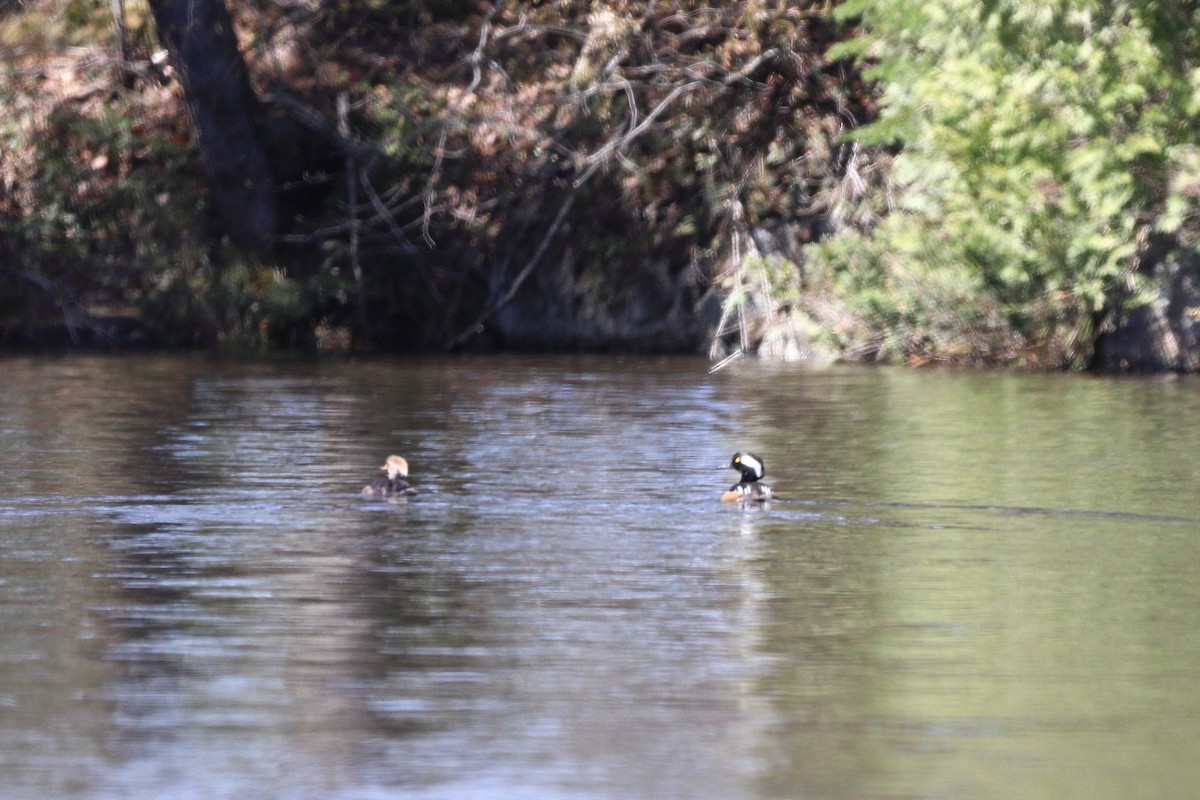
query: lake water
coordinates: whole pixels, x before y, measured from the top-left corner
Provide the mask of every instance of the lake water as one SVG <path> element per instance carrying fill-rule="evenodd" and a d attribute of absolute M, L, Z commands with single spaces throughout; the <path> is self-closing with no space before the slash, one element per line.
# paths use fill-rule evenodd
<path fill-rule="evenodd" d="M 711 376 L 701 359 L 502 359 L 228 362 L 196 357 L 0 358 L 0 794 L 5 798 L 233 799 L 740 798 L 1194 798 L 1200 772 L 1200 381 L 1179 378 L 1105 379 L 1083 376 L 775 366 L 741 362 Z M 782 501 L 749 510 L 715 500 L 736 476 L 726 465 L 737 448 L 758 452 Z M 420 495 L 404 505 L 364 500 L 357 494 L 390 452 L 407 456 Z"/>

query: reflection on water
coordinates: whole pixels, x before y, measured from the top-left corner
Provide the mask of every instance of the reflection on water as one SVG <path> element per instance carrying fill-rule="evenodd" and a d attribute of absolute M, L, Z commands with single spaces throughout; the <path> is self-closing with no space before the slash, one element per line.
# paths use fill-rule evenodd
<path fill-rule="evenodd" d="M 604 798 L 1186 797 L 1200 775 L 1200 536 L 1200 384 L 1184 380 L 1107 381 L 1081 377 L 775 367 L 745 363 L 711 376 L 694 360 L 515 359 L 342 363 L 248 363 L 156 358 L 10 358 L 0 363 L 0 776 L 6 797 L 248 798 Z M 759 451 L 783 500 L 766 509 L 725 508 L 714 499 L 736 476 L 724 466 L 738 448 Z M 422 495 L 405 504 L 365 501 L 356 495 L 390 451 L 406 455 Z"/>

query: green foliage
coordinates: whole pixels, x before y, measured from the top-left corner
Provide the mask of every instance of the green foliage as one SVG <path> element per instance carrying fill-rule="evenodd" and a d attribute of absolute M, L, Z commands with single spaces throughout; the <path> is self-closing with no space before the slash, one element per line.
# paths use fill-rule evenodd
<path fill-rule="evenodd" d="M 881 119 L 854 134 L 862 142 L 902 144 L 894 178 L 901 187 L 898 219 L 873 231 L 870 245 L 888 256 L 861 280 L 877 288 L 896 285 L 901 275 L 970 274 L 979 294 L 998 309 L 1042 361 L 1079 365 L 1088 357 L 1093 322 L 1138 282 L 1139 247 L 1151 228 L 1182 233 L 1200 228 L 1195 212 L 1200 173 L 1196 147 L 1200 142 L 1200 13 L 1188 4 L 1165 4 L 1149 0 L 998 0 L 984 4 L 958 0 L 849 0 L 837 12 L 842 19 L 860 21 L 865 32 L 839 52 L 871 61 L 870 76 L 882 83 Z M 840 245 L 822 247 L 822 258 L 841 260 L 842 270 L 856 269 Z"/>
<path fill-rule="evenodd" d="M 875 237 L 849 231 L 809 250 L 809 286 L 799 303 L 809 316 L 819 322 L 826 345 L 850 359 L 914 363 L 1005 364 L 1021 356 L 1022 342 L 1005 310 L 987 289 L 978 273 L 958 264 L 918 262 L 919 255 L 938 250 L 940 233 L 912 226 L 901 215 L 885 219 Z"/>

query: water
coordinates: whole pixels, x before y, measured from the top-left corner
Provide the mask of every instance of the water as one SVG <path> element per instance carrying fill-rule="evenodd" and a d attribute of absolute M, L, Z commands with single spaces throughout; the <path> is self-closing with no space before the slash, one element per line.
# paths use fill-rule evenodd
<path fill-rule="evenodd" d="M 1107 380 L 1078 376 L 778 367 L 741 363 L 710 377 L 700 360 L 602 359 L 241 363 L 194 358 L 8 358 L 0 360 L 0 777 L 4 798 L 570 798 L 1191 798 L 1200 767 L 1200 382 L 1182 379 Z M 761 510 L 725 507 L 714 500 L 736 476 L 724 466 L 738 448 L 759 452 L 783 501 Z M 422 494 L 407 504 L 365 501 L 356 494 L 391 452 L 407 456 Z"/>

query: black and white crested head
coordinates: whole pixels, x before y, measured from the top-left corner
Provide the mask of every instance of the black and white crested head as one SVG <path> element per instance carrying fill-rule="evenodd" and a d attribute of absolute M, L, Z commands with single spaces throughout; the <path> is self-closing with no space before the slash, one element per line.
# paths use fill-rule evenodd
<path fill-rule="evenodd" d="M 741 473 L 743 482 L 752 482 L 760 480 L 765 476 L 765 467 L 761 459 L 752 453 L 744 452 L 738 452 L 733 456 L 730 467 L 737 470 Z"/>

